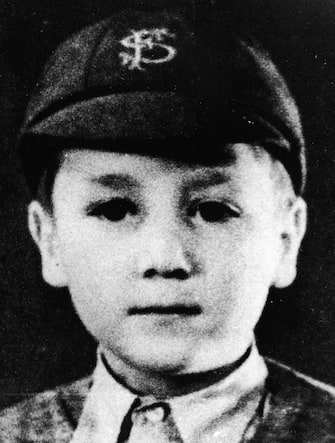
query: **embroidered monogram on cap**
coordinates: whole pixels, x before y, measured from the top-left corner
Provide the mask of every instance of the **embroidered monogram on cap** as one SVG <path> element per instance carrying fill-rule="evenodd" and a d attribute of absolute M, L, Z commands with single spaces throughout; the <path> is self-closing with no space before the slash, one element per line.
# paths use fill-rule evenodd
<path fill-rule="evenodd" d="M 169 62 L 176 56 L 177 52 L 174 47 L 166 44 L 164 42 L 166 38 L 175 38 L 175 34 L 171 33 L 165 28 L 157 29 L 144 29 L 137 31 L 132 30 L 132 34 L 121 40 L 120 43 L 125 47 L 133 50 L 133 53 L 121 52 L 120 56 L 122 60 L 122 65 L 126 66 L 131 70 L 137 69 L 144 70 L 142 64 L 146 65 L 151 64 L 159 64 Z M 154 49 L 157 48 L 161 48 L 165 54 L 155 54 Z M 152 51 L 150 58 L 144 56 L 144 51 Z"/>

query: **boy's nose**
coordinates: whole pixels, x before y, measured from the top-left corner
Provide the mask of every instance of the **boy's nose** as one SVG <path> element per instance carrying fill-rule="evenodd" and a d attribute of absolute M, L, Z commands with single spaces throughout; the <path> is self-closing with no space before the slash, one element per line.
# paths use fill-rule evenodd
<path fill-rule="evenodd" d="M 195 258 L 192 254 L 188 236 L 172 227 L 161 227 L 157 229 L 147 229 L 144 241 L 144 246 L 140 252 L 139 262 L 140 272 L 143 278 L 150 279 L 159 277 L 169 279 L 185 280 L 194 274 L 197 268 Z"/>

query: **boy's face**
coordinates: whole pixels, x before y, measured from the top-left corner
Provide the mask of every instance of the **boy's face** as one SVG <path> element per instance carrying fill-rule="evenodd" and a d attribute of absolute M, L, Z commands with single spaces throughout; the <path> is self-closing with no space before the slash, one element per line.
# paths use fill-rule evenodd
<path fill-rule="evenodd" d="M 49 215 L 36 201 L 30 205 L 30 228 L 41 250 L 44 279 L 56 286 L 68 286 L 76 309 L 82 321 L 101 345 L 111 365 L 116 360 L 137 369 L 178 373 L 208 369 L 232 362 L 243 353 L 252 341 L 254 328 L 261 314 L 270 285 L 285 286 L 294 278 L 296 255 L 304 229 L 304 203 L 299 197 L 291 207 L 281 207 L 273 178 L 273 166 L 267 153 L 257 158 L 249 146 L 239 144 L 233 146 L 234 160 L 228 164 L 214 167 L 192 166 L 144 156 L 85 150 L 75 150 L 67 152 L 55 180 L 53 197 L 54 213 Z"/>

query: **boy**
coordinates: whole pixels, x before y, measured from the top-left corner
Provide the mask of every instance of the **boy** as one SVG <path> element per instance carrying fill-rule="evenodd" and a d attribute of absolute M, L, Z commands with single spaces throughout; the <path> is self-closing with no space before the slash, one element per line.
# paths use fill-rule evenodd
<path fill-rule="evenodd" d="M 43 278 L 54 287 L 68 287 L 78 315 L 99 343 L 97 367 L 92 377 L 34 397 L 1 413 L 0 427 L 2 441 L 87 442 L 235 442 L 249 441 L 322 442 L 335 440 L 334 389 L 316 383 L 279 364 L 259 357 L 253 334 L 271 286 L 285 287 L 293 281 L 296 271 L 296 260 L 306 223 L 306 205 L 301 195 L 305 181 L 304 146 L 298 111 L 284 81 L 267 54 L 255 42 L 231 30 L 218 14 L 201 15 L 201 20 L 181 9 L 147 13 L 128 10 L 84 30 L 66 41 L 50 60 L 31 100 L 20 138 L 23 163 L 34 197 L 29 207 L 29 229 L 41 253 Z"/>

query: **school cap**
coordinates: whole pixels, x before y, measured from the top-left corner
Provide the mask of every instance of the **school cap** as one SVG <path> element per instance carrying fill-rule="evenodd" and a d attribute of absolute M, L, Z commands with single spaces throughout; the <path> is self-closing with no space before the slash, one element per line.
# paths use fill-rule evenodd
<path fill-rule="evenodd" d="M 119 152 L 134 152 L 156 156 L 173 156 L 187 161 L 219 159 L 225 144 L 241 142 L 261 145 L 283 163 L 289 174 L 297 194 L 303 191 L 305 172 L 304 143 L 298 109 L 285 81 L 268 55 L 253 39 L 231 28 L 219 12 L 196 17 L 180 8 L 150 12 L 126 10 L 86 28 L 66 40 L 53 54 L 43 72 L 29 103 L 19 139 L 24 168 L 31 186 L 38 180 L 40 158 L 50 156 L 55 146 L 88 147 L 92 149 L 101 148 Z"/>

